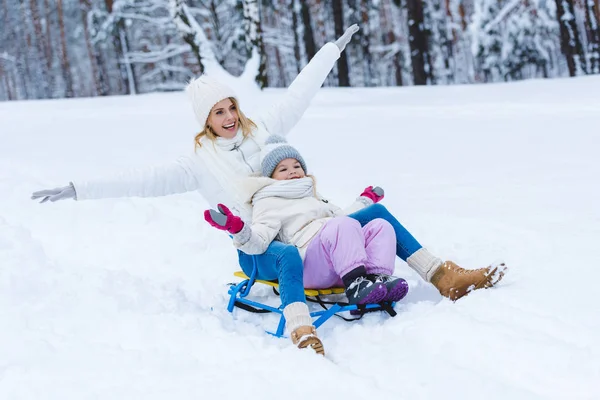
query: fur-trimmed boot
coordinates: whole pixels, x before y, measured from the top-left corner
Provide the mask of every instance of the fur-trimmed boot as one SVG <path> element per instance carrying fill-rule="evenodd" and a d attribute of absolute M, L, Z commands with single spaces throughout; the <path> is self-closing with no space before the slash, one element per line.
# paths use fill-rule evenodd
<path fill-rule="evenodd" d="M 309 347 L 313 349 L 317 354 L 324 355 L 324 349 L 323 345 L 321 341 L 317 336 L 316 328 L 312 325 L 308 326 L 301 326 L 292 331 L 290 335 L 293 343 L 299 348 L 301 349 Z"/>
<path fill-rule="evenodd" d="M 473 270 L 468 270 L 461 267 L 451 261 L 444 261 L 432 255 L 425 248 L 421 248 L 413 254 L 407 260 L 408 265 L 419 273 L 425 280 L 432 283 L 442 295 L 449 298 L 454 301 L 466 295 L 473 290 L 492 287 L 501 280 L 507 270 L 504 264 L 501 264 Z"/>
<path fill-rule="evenodd" d="M 324 355 L 324 348 L 322 342 L 317 336 L 316 329 L 313 325 L 309 310 L 306 304 L 302 302 L 295 302 L 290 304 L 289 304 L 283 309 L 283 313 L 286 320 L 286 325 L 293 343 L 296 346 L 301 349 L 309 347 L 313 349 L 318 354 Z"/>
<path fill-rule="evenodd" d="M 431 282 L 439 291 L 444 296 L 449 298 L 454 301 L 466 295 L 473 290 L 492 287 L 501 280 L 504 275 L 506 268 L 504 264 L 500 264 L 496 266 L 491 266 L 474 270 L 468 270 L 461 267 L 451 261 L 445 261 L 435 272 L 431 278 Z"/>

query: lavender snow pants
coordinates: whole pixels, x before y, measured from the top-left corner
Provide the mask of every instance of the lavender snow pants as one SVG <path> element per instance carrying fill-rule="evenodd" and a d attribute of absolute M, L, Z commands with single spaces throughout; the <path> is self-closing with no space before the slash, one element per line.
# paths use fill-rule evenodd
<path fill-rule="evenodd" d="M 358 221 L 346 216 L 330 219 L 311 241 L 307 249 L 304 262 L 304 287 L 313 289 L 344 286 L 340 278 L 358 266 L 365 266 L 368 273 L 379 273 L 391 275 L 395 269 L 396 247 L 396 237 L 394 229 L 390 223 L 380 218 L 374 219 L 362 227 Z"/>

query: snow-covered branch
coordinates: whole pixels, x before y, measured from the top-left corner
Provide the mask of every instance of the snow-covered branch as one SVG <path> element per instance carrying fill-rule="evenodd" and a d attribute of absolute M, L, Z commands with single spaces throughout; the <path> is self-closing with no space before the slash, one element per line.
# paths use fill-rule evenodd
<path fill-rule="evenodd" d="M 14 63 L 16 62 L 16 58 L 15 57 L 10 55 L 6 52 L 2 52 L 4 53 L 0 53 L 0 60 L 3 60 L 9 62 Z"/>
<path fill-rule="evenodd" d="M 189 46 L 180 44 L 170 44 L 158 50 L 147 52 L 131 52 L 128 54 L 129 58 L 129 62 L 134 63 L 155 63 L 166 60 L 175 56 L 183 54 L 190 51 Z"/>
<path fill-rule="evenodd" d="M 497 16 L 485 25 L 483 27 L 484 32 L 488 33 L 511 13 L 516 10 L 518 6 L 522 3 L 522 0 L 512 0 L 502 8 L 499 12 Z"/>

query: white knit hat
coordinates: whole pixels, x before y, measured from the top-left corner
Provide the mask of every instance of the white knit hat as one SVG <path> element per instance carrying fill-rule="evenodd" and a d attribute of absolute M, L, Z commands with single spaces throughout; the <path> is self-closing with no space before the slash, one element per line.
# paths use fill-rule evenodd
<path fill-rule="evenodd" d="M 232 88 L 219 82 L 212 78 L 206 75 L 203 75 L 198 78 L 190 82 L 186 87 L 186 91 L 191 101 L 196 118 L 202 127 L 204 127 L 211 110 L 215 104 L 229 97 L 236 97 L 236 95 Z"/>
<path fill-rule="evenodd" d="M 266 177 L 271 177 L 275 169 L 280 162 L 285 159 L 292 158 L 299 161 L 305 173 L 307 173 L 307 169 L 305 161 L 297 149 L 287 143 L 285 139 L 278 135 L 270 135 L 265 142 L 265 145 L 260 154 L 261 168 L 262 175 Z"/>

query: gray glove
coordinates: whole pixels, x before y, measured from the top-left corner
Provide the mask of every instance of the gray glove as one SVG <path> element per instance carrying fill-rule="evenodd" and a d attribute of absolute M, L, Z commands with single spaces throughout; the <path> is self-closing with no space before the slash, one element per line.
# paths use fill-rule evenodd
<path fill-rule="evenodd" d="M 384 192 L 383 188 L 377 186 L 372 189 L 373 193 L 374 193 L 378 196 L 382 197 L 384 196 Z"/>
<path fill-rule="evenodd" d="M 346 30 L 342 36 L 337 40 L 335 42 L 336 46 L 339 48 L 340 52 L 342 52 L 350 41 L 353 34 L 357 32 L 359 28 L 357 24 L 353 24 L 348 28 Z"/>
<path fill-rule="evenodd" d="M 55 188 L 53 189 L 37 191 L 32 194 L 31 199 L 36 200 L 40 198 L 44 198 L 39 203 L 43 203 L 49 200 L 52 202 L 54 202 L 58 200 L 62 200 L 71 198 L 76 200 L 76 192 L 74 187 L 72 183 L 68 186 Z"/>

